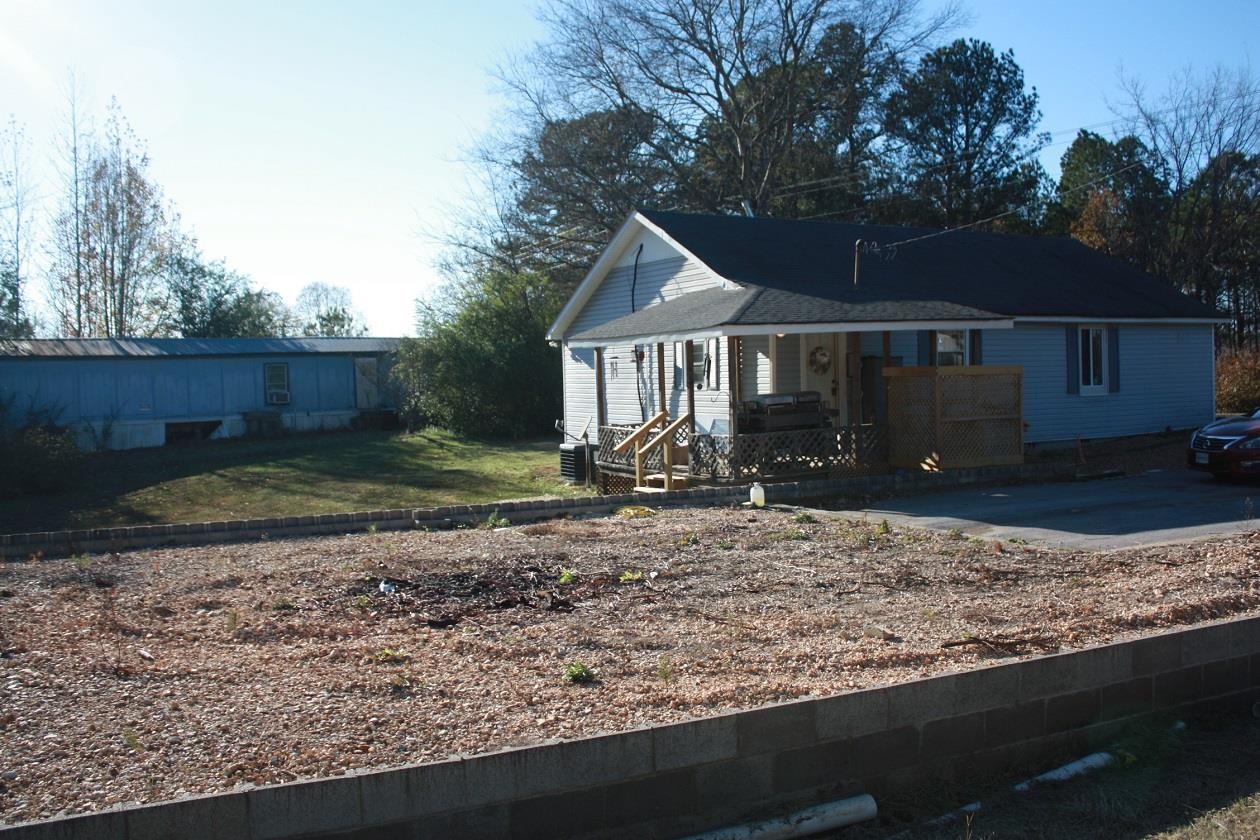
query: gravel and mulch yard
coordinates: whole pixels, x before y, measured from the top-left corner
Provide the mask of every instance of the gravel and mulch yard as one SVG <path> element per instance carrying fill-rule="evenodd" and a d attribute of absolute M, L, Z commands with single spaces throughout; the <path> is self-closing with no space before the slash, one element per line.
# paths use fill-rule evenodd
<path fill-rule="evenodd" d="M 6 564 L 0 572 L 0 820 L 7 823 L 199 793 L 401 764 L 706 715 L 806 695 L 824 695 L 1098 643 L 1260 610 L 1260 540 L 1253 536 L 1113 553 L 1050 550 L 1015 539 L 1001 544 L 800 510 L 729 508 L 622 511 L 621 515 L 443 532 L 399 532 L 183 548 Z"/>

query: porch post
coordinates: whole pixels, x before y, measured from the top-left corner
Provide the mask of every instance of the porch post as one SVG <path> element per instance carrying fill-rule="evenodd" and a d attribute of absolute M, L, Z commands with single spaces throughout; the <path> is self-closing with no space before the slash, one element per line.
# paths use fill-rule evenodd
<path fill-rule="evenodd" d="M 742 399 L 742 340 L 737 337 L 727 338 L 729 362 L 727 366 L 729 380 L 728 385 L 731 398 L 728 402 L 728 428 L 733 439 L 736 434 L 737 407 Z"/>
<path fill-rule="evenodd" d="M 658 407 L 658 411 L 668 411 L 667 392 L 665 378 L 664 343 L 657 343 L 656 347 L 657 365 L 658 393 L 659 398 Z"/>
<path fill-rule="evenodd" d="M 604 349 L 596 346 L 595 351 L 596 408 L 597 424 L 596 440 L 599 436 L 599 429 L 607 425 L 606 388 L 604 374 Z"/>
<path fill-rule="evenodd" d="M 687 395 L 687 410 L 693 417 L 691 424 L 691 430 L 694 434 L 694 369 L 693 365 L 694 341 L 688 340 L 684 344 L 684 379 Z"/>
<path fill-rule="evenodd" d="M 850 382 L 848 416 L 850 426 L 860 426 L 862 422 L 861 414 L 862 400 L 861 351 L 861 338 L 860 333 L 850 331 L 847 335 L 846 375 Z"/>

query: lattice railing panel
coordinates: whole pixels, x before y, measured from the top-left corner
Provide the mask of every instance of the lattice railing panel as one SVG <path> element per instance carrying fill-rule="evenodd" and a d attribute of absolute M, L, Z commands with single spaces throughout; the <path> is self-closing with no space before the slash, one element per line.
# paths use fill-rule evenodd
<path fill-rule="evenodd" d="M 636 430 L 636 426 L 612 426 L 600 428 L 600 442 L 598 464 L 625 467 L 634 470 L 635 454 L 634 449 L 618 454 L 612 451 Z M 658 447 L 645 458 L 644 465 L 647 470 L 653 472 L 661 471 L 664 466 L 662 450 Z M 686 440 L 684 429 L 682 439 Z"/>
<path fill-rule="evenodd" d="M 1020 463 L 1023 457 L 1022 390 L 1022 369 L 1013 367 L 899 368 L 886 370 L 890 435 L 889 464 L 934 469 Z"/>
<path fill-rule="evenodd" d="M 732 448 L 732 436 L 705 434 L 698 435 L 691 439 L 689 451 L 689 469 L 692 475 L 716 479 L 729 479 L 734 475 L 731 462 Z"/>
<path fill-rule="evenodd" d="M 602 493 L 606 495 L 613 495 L 633 492 L 635 488 L 635 479 L 633 475 L 622 474 L 611 472 L 600 472 L 599 486 Z"/>
<path fill-rule="evenodd" d="M 888 459 L 891 464 L 904 466 L 918 464 L 927 454 L 936 452 L 935 405 L 933 380 L 927 377 L 889 377 L 887 381 L 887 398 L 888 424 L 890 431 Z"/>
<path fill-rule="evenodd" d="M 998 374 L 990 376 L 947 376 L 941 378 L 941 417 L 943 421 L 966 419 L 1000 417 L 1018 414 L 1020 410 L 1020 377 L 1016 374 Z"/>
<path fill-rule="evenodd" d="M 1021 420 L 995 418 L 979 420 L 943 421 L 940 448 L 941 459 L 944 466 L 964 464 L 1011 463 L 1022 459 Z"/>
<path fill-rule="evenodd" d="M 873 471 L 887 463 L 889 435 L 886 428 L 866 425 L 857 427 L 825 428 L 743 434 L 738 436 L 703 434 L 687 439 L 684 434 L 679 445 L 688 444 L 690 473 L 695 476 L 715 480 L 752 480 L 764 477 L 813 474 L 848 474 Z M 633 427 L 602 427 L 601 431 L 599 464 L 633 470 L 633 452 L 615 456 L 611 451 L 633 431 Z M 661 468 L 662 462 L 656 454 L 647 461 L 649 468 Z"/>

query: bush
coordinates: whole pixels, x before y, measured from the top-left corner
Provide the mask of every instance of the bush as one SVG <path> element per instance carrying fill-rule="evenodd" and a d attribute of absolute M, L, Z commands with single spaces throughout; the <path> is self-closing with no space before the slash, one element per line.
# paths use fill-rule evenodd
<path fill-rule="evenodd" d="M 1251 349 L 1225 352 L 1218 356 L 1216 366 L 1217 411 L 1221 413 L 1247 413 L 1260 407 L 1260 350 Z"/>
<path fill-rule="evenodd" d="M 20 429 L 0 432 L 0 474 L 9 477 L 0 483 L 0 497 L 16 497 L 24 495 L 56 492 L 66 488 L 78 479 L 77 469 L 83 455 L 69 434 L 60 429 L 37 426 L 30 426 Z"/>
<path fill-rule="evenodd" d="M 426 422 L 466 436 L 519 439 L 548 433 L 562 410 L 561 352 L 546 342 L 546 330 L 560 307 L 558 295 L 546 278 L 534 275 L 491 272 L 446 289 L 446 298 L 422 309 L 417 324 L 419 338 L 403 340 L 392 376 L 398 406 L 410 429 Z"/>

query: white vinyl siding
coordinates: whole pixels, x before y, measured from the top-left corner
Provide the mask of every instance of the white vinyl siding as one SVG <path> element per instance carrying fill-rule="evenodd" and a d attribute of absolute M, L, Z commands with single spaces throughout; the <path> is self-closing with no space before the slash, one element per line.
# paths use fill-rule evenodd
<path fill-rule="evenodd" d="M 986 330 L 983 337 L 985 365 L 1022 365 L 1024 386 L 1023 401 L 1026 443 L 1038 443 L 1124 436 L 1194 428 L 1211 419 L 1214 411 L 1213 333 L 1211 325 L 1115 325 L 1119 332 L 1120 391 L 1085 397 L 1067 393 L 1067 351 L 1063 324 L 1018 325 L 1012 330 Z"/>
<path fill-rule="evenodd" d="M 776 371 L 775 382 L 773 386 L 776 392 L 785 393 L 795 392 L 801 390 L 801 336 L 793 334 L 774 339 L 776 348 L 775 361 Z M 831 395 L 824 395 L 828 400 Z"/>
<path fill-rule="evenodd" d="M 610 270 L 568 329 L 570 333 L 594 327 L 688 293 L 713 287 L 717 283 L 706 269 L 680 255 L 660 258 L 671 250 L 648 234 L 635 276 L 634 256 L 638 243 L 629 248 L 616 267 Z M 618 343 L 603 347 L 606 419 L 609 424 L 636 424 L 660 410 L 656 343 L 638 347 L 643 354 L 642 363 L 636 363 L 635 346 Z M 594 349 L 590 350 L 569 350 L 565 357 L 564 384 L 566 428 L 576 435 L 588 417 L 597 418 Z M 675 367 L 678 362 L 674 344 L 664 345 L 667 409 L 672 417 L 680 416 L 687 406 L 685 390 L 675 390 Z M 697 420 L 701 415 L 701 403 L 710 414 L 712 404 L 722 401 L 721 416 L 726 418 L 729 395 L 724 388 L 696 392 Z M 723 342 L 714 342 L 719 348 L 715 368 L 719 375 L 717 382 L 724 386 L 725 363 Z M 702 358 L 703 345 L 697 342 L 696 355 Z"/>
<path fill-rule="evenodd" d="M 774 336 L 750 336 L 741 339 L 741 387 L 744 398 L 749 399 L 755 395 L 772 393 L 774 379 L 773 375 L 770 342 Z"/>
<path fill-rule="evenodd" d="M 655 397 L 650 391 L 643 393 L 640 377 L 640 367 L 635 358 L 635 348 L 631 345 L 619 344 L 606 347 L 603 354 L 605 391 L 607 404 L 606 422 L 615 425 L 641 423 L 645 415 L 650 416 Z M 651 364 L 651 348 L 647 348 L 644 355 L 643 366 Z M 641 394 L 644 399 L 640 402 Z"/>
<path fill-rule="evenodd" d="M 593 348 L 574 349 L 566 346 L 563 353 L 563 385 L 566 396 L 564 403 L 564 425 L 566 433 L 575 437 L 580 437 L 585 427 L 588 432 L 590 441 L 594 444 L 597 440 L 596 378 L 594 366 L 595 352 Z"/>
<path fill-rule="evenodd" d="M 715 283 L 706 269 L 679 256 L 674 258 L 649 262 L 640 262 L 636 278 L 633 266 L 620 266 L 611 270 L 569 328 L 569 333 L 580 332 L 688 293 L 714 287 Z"/>

